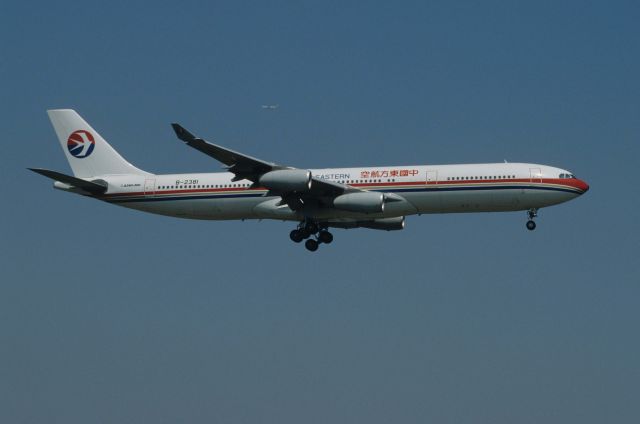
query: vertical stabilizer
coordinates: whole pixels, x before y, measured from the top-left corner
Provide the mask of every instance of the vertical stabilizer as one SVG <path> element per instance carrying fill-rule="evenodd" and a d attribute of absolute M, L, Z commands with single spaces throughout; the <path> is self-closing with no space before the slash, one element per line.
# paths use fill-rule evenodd
<path fill-rule="evenodd" d="M 100 136 L 78 113 L 70 109 L 48 110 L 49 116 L 65 155 L 75 176 L 82 178 L 114 174 L 134 174 L 147 175 L 148 173 L 137 168 L 129 163 Z"/>

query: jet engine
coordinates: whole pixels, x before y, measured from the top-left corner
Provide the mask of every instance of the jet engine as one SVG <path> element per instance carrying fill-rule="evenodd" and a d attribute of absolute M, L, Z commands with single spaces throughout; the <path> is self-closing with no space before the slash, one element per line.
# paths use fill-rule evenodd
<path fill-rule="evenodd" d="M 343 194 L 335 198 L 333 202 L 335 208 L 353 212 L 366 213 L 382 213 L 384 210 L 384 195 L 381 193 L 364 191 L 366 192 L 359 192 Z"/>
<path fill-rule="evenodd" d="M 286 169 L 284 170 L 277 170 L 266 173 L 260 177 L 259 184 L 271 190 L 281 192 L 305 192 L 310 190 L 312 181 L 312 176 L 311 171 L 295 169 Z"/>
<path fill-rule="evenodd" d="M 399 217 L 386 218 L 362 221 L 334 221 L 326 223 L 331 227 L 348 229 L 357 228 L 365 228 L 388 231 L 401 230 L 405 228 L 405 217 L 401 216 Z"/>
<path fill-rule="evenodd" d="M 396 230 L 400 230 L 404 229 L 405 223 L 405 217 L 395 217 L 393 218 L 388 218 L 372 220 L 372 221 L 359 222 L 360 226 L 365 228 L 390 231 Z"/>

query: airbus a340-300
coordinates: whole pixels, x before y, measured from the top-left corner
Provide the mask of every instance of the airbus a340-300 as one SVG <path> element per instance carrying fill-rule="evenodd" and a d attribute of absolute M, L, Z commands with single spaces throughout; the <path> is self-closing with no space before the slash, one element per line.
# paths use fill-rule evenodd
<path fill-rule="evenodd" d="M 290 239 L 297 243 L 304 241 L 308 250 L 315 251 L 321 243 L 328 244 L 334 240 L 330 228 L 367 228 L 381 230 L 399 230 L 405 228 L 405 216 L 436 213 L 527 211 L 526 227 L 533 231 L 536 226 L 534 220 L 539 209 L 571 200 L 585 193 L 590 187 L 569 171 L 551 166 L 525 163 L 502 163 L 446 165 L 379 166 L 332 169 L 300 169 L 261 160 L 203 140 L 177 124 L 172 124 L 177 137 L 188 145 L 224 164 L 228 172 L 216 173 L 153 174 L 131 165 L 73 110 L 64 109 L 47 111 L 74 176 L 39 168 L 30 169 L 55 181 L 55 188 L 137 210 L 174 217 L 209 220 L 272 219 L 297 222 L 297 227 L 290 232 Z"/>

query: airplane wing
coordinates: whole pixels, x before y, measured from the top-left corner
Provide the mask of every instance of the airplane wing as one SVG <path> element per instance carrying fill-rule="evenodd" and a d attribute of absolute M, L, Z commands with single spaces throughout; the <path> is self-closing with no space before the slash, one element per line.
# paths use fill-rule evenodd
<path fill-rule="evenodd" d="M 255 158 L 209 142 L 194 135 L 177 123 L 173 123 L 172 126 L 178 138 L 190 146 L 212 157 L 227 166 L 227 170 L 235 175 L 232 181 L 237 181 L 245 179 L 252 181 L 256 187 L 260 184 L 260 178 L 271 171 L 290 170 L 296 170 L 297 168 L 285 166 Z M 321 179 L 311 176 L 311 189 L 304 193 L 291 191 L 273 190 L 271 194 L 282 196 L 284 202 L 295 210 L 300 204 L 310 200 L 319 200 L 323 198 L 332 198 L 348 192 L 362 191 L 351 186 Z"/>
<path fill-rule="evenodd" d="M 178 138 L 190 146 L 212 157 L 227 166 L 227 170 L 235 174 L 234 181 L 246 179 L 256 182 L 259 177 L 265 173 L 273 170 L 288 169 L 274 163 L 264 161 L 223 147 L 206 141 L 203 139 L 195 136 L 177 123 L 173 123 L 172 126 Z"/>

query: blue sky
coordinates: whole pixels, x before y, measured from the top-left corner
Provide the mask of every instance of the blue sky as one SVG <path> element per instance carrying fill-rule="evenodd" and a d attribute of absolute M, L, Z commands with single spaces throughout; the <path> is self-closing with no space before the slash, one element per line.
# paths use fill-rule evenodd
<path fill-rule="evenodd" d="M 638 167 L 640 117 L 640 9 L 635 2 L 298 2 L 59 2 L 49 3 L 5 2 L 0 13 L 1 128 L 7 148 L 0 157 L 3 194 L 0 301 L 0 421 L 25 423 L 162 422 L 297 422 L 634 423 L 639 421 L 640 345 L 637 335 L 639 286 L 637 196 L 631 178 Z M 219 164 L 176 140 L 168 123 L 179 122 L 205 138 L 261 158 L 300 167 L 510 161 L 545 163 L 569 169 L 592 185 L 588 194 L 572 202 L 541 211 L 536 232 L 525 230 L 525 213 L 410 216 L 405 231 L 392 233 L 363 230 L 335 231 L 335 242 L 313 255 L 287 240 L 291 224 L 278 222 L 195 222 L 147 215 L 52 190 L 50 182 L 24 169 L 31 166 L 69 171 L 46 114 L 46 108 L 75 108 L 129 161 L 150 172 L 217 171 Z M 259 108 L 264 103 L 281 105 L 273 112 Z"/>

